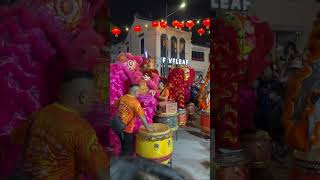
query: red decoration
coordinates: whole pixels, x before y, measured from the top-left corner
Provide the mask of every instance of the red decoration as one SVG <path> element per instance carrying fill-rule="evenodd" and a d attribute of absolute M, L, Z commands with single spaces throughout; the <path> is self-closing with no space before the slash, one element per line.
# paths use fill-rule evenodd
<path fill-rule="evenodd" d="M 195 73 L 194 69 L 188 68 L 186 69 L 189 69 L 189 78 L 187 79 L 185 79 L 185 73 L 184 69 L 186 68 L 175 68 L 171 70 L 169 74 L 167 83 L 171 83 L 173 86 L 173 88 L 171 88 L 170 93 L 169 99 L 176 101 L 178 104 L 178 108 L 184 108 L 190 97 L 190 90 L 189 90 L 194 81 L 195 77 Z"/>
<path fill-rule="evenodd" d="M 186 22 L 186 27 L 190 28 L 188 29 L 191 30 L 191 29 L 195 24 L 192 20 L 190 20 Z"/>
<path fill-rule="evenodd" d="M 138 33 L 141 32 L 142 28 L 142 27 L 138 25 L 134 27 L 134 31 Z"/>
<path fill-rule="evenodd" d="M 201 37 L 205 32 L 206 31 L 202 28 L 199 28 L 201 29 L 198 29 L 198 33 Z"/>
<path fill-rule="evenodd" d="M 180 22 L 178 27 L 181 29 L 184 27 L 184 22 Z"/>
<path fill-rule="evenodd" d="M 178 20 L 174 20 L 172 23 L 172 26 L 176 27 L 175 28 L 179 27 L 180 22 Z"/>
<path fill-rule="evenodd" d="M 155 28 L 159 26 L 159 22 L 157 21 L 153 21 L 152 23 L 152 27 L 156 27 Z"/>
<path fill-rule="evenodd" d="M 211 28 L 210 27 L 211 21 L 210 23 L 210 18 L 206 18 L 203 22 L 203 24 L 206 28 L 207 29 Z"/>
<path fill-rule="evenodd" d="M 116 27 L 112 29 L 112 33 L 116 36 L 114 37 L 118 37 L 121 33 L 121 30 L 117 27 Z"/>
<path fill-rule="evenodd" d="M 252 93 L 250 86 L 259 76 L 267 66 L 266 56 L 271 50 L 273 42 L 272 31 L 268 24 L 257 21 L 250 17 L 245 16 L 241 16 L 238 18 L 248 20 L 252 24 L 255 32 L 249 37 L 255 39 L 255 47 L 249 54 L 246 60 L 241 59 L 238 31 L 236 25 L 230 26 L 225 19 L 219 19 L 214 21 L 214 27 L 218 26 L 220 28 L 214 28 L 210 34 L 211 44 L 214 48 L 211 48 L 211 54 L 215 54 L 210 59 L 212 69 L 211 74 L 211 81 L 216 83 L 211 92 L 215 97 L 215 103 L 220 106 L 212 106 L 212 111 L 218 114 L 213 118 L 214 127 L 217 131 L 216 140 L 216 148 L 237 149 L 241 148 L 239 139 L 243 121 L 248 122 L 248 117 L 252 120 L 250 113 L 255 112 L 252 104 L 254 104 L 254 100 L 248 96 L 243 95 Z M 229 133 L 231 138 L 225 138 L 225 132 Z M 246 103 L 246 108 L 240 106 Z M 229 125 L 232 123 L 233 127 Z"/>
<path fill-rule="evenodd" d="M 167 23 L 165 22 L 160 22 L 160 26 L 163 28 L 167 28 Z"/>

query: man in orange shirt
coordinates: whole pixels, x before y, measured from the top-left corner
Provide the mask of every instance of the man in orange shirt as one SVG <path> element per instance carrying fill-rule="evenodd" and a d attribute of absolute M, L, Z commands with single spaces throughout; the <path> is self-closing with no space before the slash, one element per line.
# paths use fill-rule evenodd
<path fill-rule="evenodd" d="M 30 120 L 22 127 L 13 132 L 13 138 L 18 142 L 24 144 L 25 148 L 23 157 L 22 168 L 24 175 L 31 179 L 52 180 L 68 180 L 81 179 L 82 175 L 87 175 L 103 180 L 109 179 L 109 159 L 102 147 L 98 142 L 95 132 L 89 123 L 83 118 L 87 113 L 96 101 L 96 92 L 93 75 L 87 72 L 75 71 L 67 74 L 63 83 L 59 102 L 49 105 L 31 116 Z"/>
<path fill-rule="evenodd" d="M 123 129 L 122 146 L 122 155 L 132 155 L 134 151 L 134 136 L 133 131 L 135 123 L 135 117 L 139 117 L 142 123 L 148 131 L 154 131 L 153 127 L 148 124 L 145 116 L 144 111 L 136 97 L 138 96 L 139 89 L 139 85 L 132 85 L 129 90 L 129 94 L 127 94 L 123 96 L 116 102 L 116 106 L 118 107 L 118 111 L 117 115 L 118 117 L 122 122 L 125 126 L 124 131 Z"/>

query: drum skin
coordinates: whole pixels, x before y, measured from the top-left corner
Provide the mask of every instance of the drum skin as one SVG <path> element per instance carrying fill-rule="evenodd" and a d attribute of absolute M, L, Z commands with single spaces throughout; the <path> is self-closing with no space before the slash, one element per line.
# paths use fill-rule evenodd
<path fill-rule="evenodd" d="M 187 113 L 185 109 L 179 109 L 179 110 L 178 118 L 179 126 L 183 127 L 186 126 L 187 122 Z"/>
<path fill-rule="evenodd" d="M 155 123 L 160 123 L 168 125 L 170 127 L 172 131 L 176 131 L 178 128 L 179 127 L 178 122 L 178 116 L 177 118 L 178 114 L 177 113 L 173 114 L 166 114 L 162 113 L 160 114 L 156 114 L 154 118 Z"/>
<path fill-rule="evenodd" d="M 214 162 L 216 171 L 216 178 L 214 179 L 221 180 L 251 180 L 249 171 L 248 162 L 248 158 L 247 160 L 243 153 L 237 153 L 237 154 L 230 156 L 218 155 L 214 158 Z"/>
<path fill-rule="evenodd" d="M 201 112 L 200 121 L 201 128 L 203 133 L 204 134 L 208 136 L 210 136 L 210 113 L 206 112 Z"/>
<path fill-rule="evenodd" d="M 172 154 L 173 150 L 173 146 L 172 133 L 170 129 L 167 125 L 159 123 L 155 123 L 152 125 L 156 128 L 156 132 L 148 132 L 143 126 L 140 128 L 138 133 L 136 137 L 136 155 L 139 157 L 145 158 L 151 160 L 167 165 L 170 161 Z"/>
<path fill-rule="evenodd" d="M 250 157 L 251 159 L 251 166 L 254 167 L 259 168 L 266 167 L 271 161 L 271 152 L 272 148 L 271 139 L 267 133 L 263 131 L 250 135 L 247 135 L 243 137 L 241 137 L 241 143 L 243 148 Z M 258 135 L 256 134 L 264 134 L 262 135 Z"/>
<path fill-rule="evenodd" d="M 310 153 L 307 153 L 299 152 L 295 154 L 294 163 L 294 167 L 291 171 L 289 180 L 319 180 L 320 178 L 320 161 L 319 157 L 318 152 L 313 153 L 317 155 L 314 156 L 318 156 L 318 158 L 312 157 L 313 155 L 310 156 Z"/>

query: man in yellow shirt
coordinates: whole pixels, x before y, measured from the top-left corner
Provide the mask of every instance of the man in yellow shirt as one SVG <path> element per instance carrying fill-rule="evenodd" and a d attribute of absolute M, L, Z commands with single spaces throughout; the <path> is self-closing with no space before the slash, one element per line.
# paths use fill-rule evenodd
<path fill-rule="evenodd" d="M 152 131 L 154 130 L 152 126 L 148 125 L 144 112 L 143 108 L 142 108 L 140 103 L 137 99 L 138 94 L 139 90 L 139 85 L 132 85 L 129 90 L 129 94 L 127 94 L 123 96 L 116 102 L 116 106 L 118 107 L 118 111 L 117 115 L 121 121 L 125 126 L 124 131 L 123 129 L 122 147 L 122 155 L 132 155 L 134 151 L 134 136 L 133 131 L 136 117 L 139 117 L 142 123 L 145 127 L 147 130 Z"/>
<path fill-rule="evenodd" d="M 62 87 L 59 102 L 47 106 L 31 116 L 30 120 L 20 128 L 14 131 L 12 135 L 16 142 L 24 144 L 26 148 L 24 154 L 22 170 L 25 176 L 30 179 L 53 180 L 70 180 L 81 179 L 83 175 L 88 175 L 97 179 L 102 180 L 109 179 L 109 159 L 102 147 L 98 142 L 95 132 L 89 123 L 83 118 L 88 112 L 92 106 L 96 101 L 96 92 L 93 75 L 87 72 L 77 71 L 66 74 Z"/>

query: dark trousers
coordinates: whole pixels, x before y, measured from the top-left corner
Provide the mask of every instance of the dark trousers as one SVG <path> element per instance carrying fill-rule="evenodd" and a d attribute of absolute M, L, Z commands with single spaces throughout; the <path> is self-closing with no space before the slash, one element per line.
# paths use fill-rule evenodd
<path fill-rule="evenodd" d="M 121 138 L 122 150 L 122 151 L 121 155 L 124 156 L 129 156 L 133 155 L 134 151 L 134 135 L 133 133 L 129 133 L 123 132 L 123 138 Z"/>

